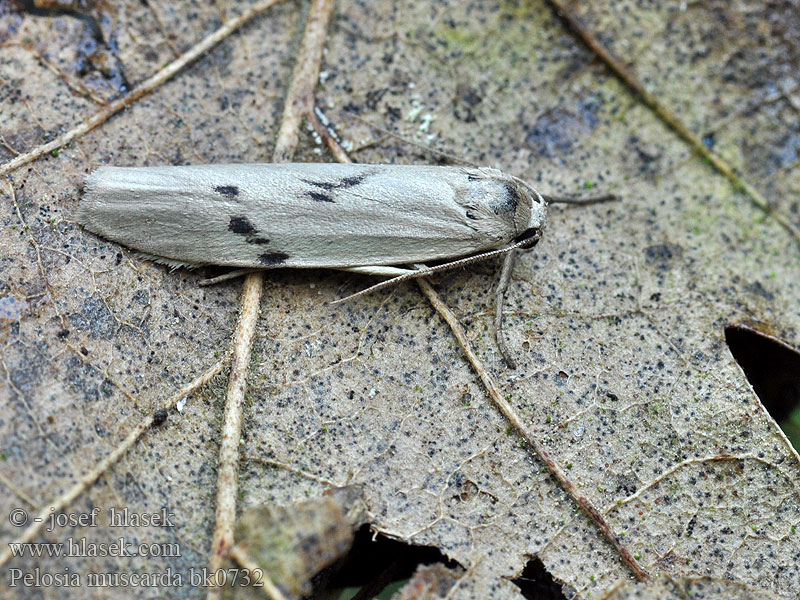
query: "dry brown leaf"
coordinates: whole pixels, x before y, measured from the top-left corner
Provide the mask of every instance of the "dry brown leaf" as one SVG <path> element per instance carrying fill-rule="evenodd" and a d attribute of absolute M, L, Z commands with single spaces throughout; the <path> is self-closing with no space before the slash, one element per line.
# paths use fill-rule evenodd
<path fill-rule="evenodd" d="M 440 277 L 436 283 L 516 408 L 592 503 L 601 507 L 648 572 L 678 580 L 712 577 L 704 597 L 730 597 L 731 585 L 791 599 L 800 587 L 798 560 L 798 457 L 765 412 L 724 343 L 724 326 L 745 320 L 763 323 L 777 336 L 799 347 L 799 250 L 785 230 L 698 158 L 584 49 L 543 3 L 340 3 L 331 25 L 318 102 L 361 162 L 432 162 L 437 158 L 371 129 L 370 124 L 524 177 L 545 192 L 568 193 L 588 187 L 621 195 L 619 204 L 553 210 L 544 241 L 520 259 L 508 296 L 506 330 L 520 368 L 508 372 L 496 354 L 488 329 L 498 265 L 488 264 Z M 200 288 L 201 272 L 169 271 L 82 231 L 73 220 L 84 174 L 101 164 L 134 165 L 268 160 L 303 20 L 296 6 L 287 3 L 270 10 L 162 87 L 76 142 L 13 173 L 0 198 L 0 485 L 5 487 L 0 515 L 21 507 L 29 513 L 62 494 L 180 386 L 211 366 L 225 350 L 236 315 L 240 283 Z M 246 460 L 240 471 L 241 505 L 285 504 L 320 495 L 331 485 L 361 485 L 374 530 L 416 544 L 433 545 L 467 569 L 457 597 L 520 598 L 512 581 L 534 554 L 554 576 L 585 598 L 621 593 L 632 574 L 492 407 L 444 324 L 412 284 L 333 308 L 324 303 L 358 290 L 370 279 L 311 270 L 268 274 L 252 365 L 242 453 Z M 789 1 L 762 10 L 737 3 L 649 3 L 646 8 L 624 1 L 601 13 L 577 10 L 584 22 L 670 108 L 798 225 L 798 138 L 797 11 Z M 13 558 L 2 577 L 51 573 L 170 574 L 182 583 L 147 591 L 165 597 L 201 597 L 188 583 L 206 564 L 212 531 L 215 470 L 225 379 L 220 377 L 143 438 L 126 457 L 65 511 L 79 516 L 100 508 L 97 526 L 57 527 L 35 541 L 58 542 L 174 544 L 181 556 Z M 89 28 L 74 16 L 28 16 L 9 3 L 0 4 L 0 159 L 4 163 L 75 126 L 101 109 L 79 86 L 104 99 L 119 93 L 120 70 L 85 59 Z M 238 12 L 246 3 L 160 4 L 151 1 L 92 5 L 88 10 L 129 82 L 140 82 Z M 138 515 L 166 511 L 175 527 L 109 527 L 110 507 Z M 309 135 L 297 160 L 330 160 Z M 91 589 L 94 598 L 133 596 L 130 586 Z M 44 594 L 85 598 L 85 590 L 51 587 Z M 0 525 L 3 544 L 21 534 L 5 517 Z M 6 595 L 25 598 L 31 589 L 19 579 Z M 665 580 L 657 580 L 644 597 L 658 597 Z"/>

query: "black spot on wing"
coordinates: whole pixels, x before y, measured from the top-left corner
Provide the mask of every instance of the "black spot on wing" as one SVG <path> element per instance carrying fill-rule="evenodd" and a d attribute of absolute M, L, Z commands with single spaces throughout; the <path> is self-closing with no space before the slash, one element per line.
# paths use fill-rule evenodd
<path fill-rule="evenodd" d="M 317 181 L 305 179 L 300 179 L 305 183 L 327 192 L 331 192 L 335 190 L 352 188 L 361 184 L 367 178 L 367 173 L 343 178 L 337 182 L 321 181 Z M 310 198 L 319 202 L 335 202 L 331 194 L 313 191 L 307 193 Z"/>
<path fill-rule="evenodd" d="M 466 212 L 466 217 L 472 220 L 479 220 L 479 218 L 473 210 L 467 209 Z"/>
<path fill-rule="evenodd" d="M 510 182 L 506 182 L 505 186 L 507 197 L 507 203 L 508 209 L 511 213 L 515 212 L 521 200 L 519 191 L 516 185 Z"/>
<path fill-rule="evenodd" d="M 329 182 L 320 182 L 304 179 L 300 179 L 305 183 L 312 186 L 329 191 L 335 189 L 337 186 L 337 184 Z"/>
<path fill-rule="evenodd" d="M 228 228 L 231 232 L 242 235 L 250 235 L 257 232 L 256 228 L 252 224 L 246 216 L 235 216 L 230 218 L 230 220 Z"/>
<path fill-rule="evenodd" d="M 319 192 L 315 192 L 311 191 L 313 192 L 308 192 L 308 196 L 314 200 L 320 202 L 329 202 L 333 203 L 334 201 L 329 195 L 324 193 Z"/>
<path fill-rule="evenodd" d="M 258 230 L 249 220 L 246 216 L 235 216 L 230 218 L 228 229 L 233 233 L 244 236 L 247 243 L 254 244 L 267 244 L 269 239 L 257 236 Z"/>
<path fill-rule="evenodd" d="M 302 179 L 303 182 L 321 189 L 329 191 L 336 189 L 344 189 L 360 185 L 367 178 L 367 173 L 358 175 L 346 177 L 337 182 L 317 181 Z"/>
<path fill-rule="evenodd" d="M 289 255 L 285 253 L 277 251 L 271 252 L 265 252 L 259 256 L 259 262 L 263 265 L 268 266 L 272 266 L 281 264 L 285 262 L 289 257 Z"/>
<path fill-rule="evenodd" d="M 234 185 L 227 185 L 223 186 L 216 186 L 214 189 L 215 191 L 224 196 L 231 198 L 235 198 L 239 193 L 239 188 Z"/>
<path fill-rule="evenodd" d="M 336 187 L 339 189 L 345 189 L 350 187 L 354 187 L 360 185 L 366 178 L 366 174 L 363 174 L 344 178 Z"/>
<path fill-rule="evenodd" d="M 491 207 L 495 214 L 505 213 L 513 215 L 515 213 L 520 201 L 520 195 L 516 186 L 510 182 L 504 183 L 505 193 L 502 201 L 494 204 Z"/>

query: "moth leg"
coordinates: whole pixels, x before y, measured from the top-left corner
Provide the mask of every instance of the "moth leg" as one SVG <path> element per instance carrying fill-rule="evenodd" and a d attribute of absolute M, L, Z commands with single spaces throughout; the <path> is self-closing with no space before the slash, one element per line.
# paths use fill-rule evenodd
<path fill-rule="evenodd" d="M 370 275 L 390 277 L 394 277 L 404 275 L 414 272 L 413 270 L 387 266 L 364 266 L 362 267 L 353 267 L 341 269 L 341 270 Z M 204 279 L 199 282 L 199 286 L 210 286 L 254 272 L 264 270 L 256 268 L 246 268 L 242 269 L 236 269 L 215 277 Z"/>
<path fill-rule="evenodd" d="M 362 274 L 389 277 L 390 279 L 374 285 L 345 297 L 331 302 L 329 304 L 338 304 L 370 293 L 378 289 L 388 287 L 406 279 L 413 278 L 419 275 L 418 270 L 388 266 L 370 265 L 371 266 L 352 267 L 340 269 L 340 270 Z"/>
<path fill-rule="evenodd" d="M 236 269 L 223 274 L 216 277 L 204 279 L 199 282 L 199 286 L 206 286 L 215 285 L 222 282 L 240 277 L 250 273 L 262 270 L 263 269 L 251 268 L 246 268 L 244 269 Z"/>
<path fill-rule="evenodd" d="M 373 266 L 367 266 L 351 267 L 340 269 L 340 270 L 362 274 L 369 275 L 389 277 L 395 277 L 416 272 L 412 269 L 375 265 Z"/>
<path fill-rule="evenodd" d="M 509 369 L 516 369 L 516 363 L 512 358 L 506 346 L 502 331 L 503 319 L 503 306 L 506 292 L 510 282 L 513 268 L 513 264 L 516 256 L 516 248 L 507 253 L 504 260 L 498 285 L 496 291 L 496 309 L 494 323 L 494 335 L 497 346 Z"/>
<path fill-rule="evenodd" d="M 536 230 L 533 234 L 518 240 L 507 246 L 459 259 L 437 266 L 414 269 L 398 269 L 394 267 L 356 267 L 343 269 L 363 273 L 388 274 L 390 269 L 404 272 L 396 275 L 388 275 L 392 278 L 330 303 L 337 304 L 396 284 L 406 280 L 422 277 L 444 271 L 450 270 L 486 260 L 498 256 L 509 253 L 519 248 L 532 248 L 540 239 L 541 231 Z M 381 269 L 384 273 L 377 273 Z"/>

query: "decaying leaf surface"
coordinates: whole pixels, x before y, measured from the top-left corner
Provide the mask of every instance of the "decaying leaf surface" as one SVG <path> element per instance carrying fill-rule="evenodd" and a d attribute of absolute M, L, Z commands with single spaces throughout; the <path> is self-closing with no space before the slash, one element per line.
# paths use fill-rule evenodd
<path fill-rule="evenodd" d="M 392 600 L 402 600 L 445 599 L 464 576 L 460 569 L 450 569 L 441 564 L 437 563 L 432 565 L 422 565 L 418 568 L 405 586 L 392 596 Z"/>
<path fill-rule="evenodd" d="M 798 248 L 787 233 L 691 152 L 574 39 L 544 3 L 340 4 L 331 26 L 318 102 L 362 162 L 430 162 L 436 158 L 370 128 L 373 124 L 523 177 L 546 192 L 569 193 L 587 186 L 621 195 L 619 204 L 553 209 L 544 241 L 520 259 L 508 296 L 506 330 L 519 369 L 505 370 L 488 335 L 497 265 L 489 264 L 441 276 L 436 283 L 516 408 L 589 500 L 601 508 L 647 571 L 674 578 L 707 576 L 790 598 L 798 588 L 798 458 L 761 407 L 724 343 L 724 326 L 745 320 L 763 323 L 776 335 L 798 347 Z M 0 201 L 0 353 L 2 540 L 13 540 L 20 532 L 5 516 L 18 507 L 31 512 L 66 490 L 181 384 L 201 373 L 225 350 L 236 315 L 239 283 L 200 288 L 201 273 L 171 272 L 81 231 L 73 220 L 84 174 L 97 166 L 264 161 L 270 150 L 303 19 L 297 5 L 276 6 L 151 95 L 60 152 L 13 172 Z M 583 598 L 618 592 L 632 574 L 491 405 L 448 330 L 413 285 L 339 305 L 324 304 L 367 285 L 367 278 L 311 270 L 271 273 L 267 278 L 244 427 L 241 505 L 290 504 L 341 485 L 360 484 L 374 529 L 415 544 L 433 545 L 469 570 L 458 586 L 459 597 L 519 598 L 513 579 L 532 555 Z M 780 2 L 761 11 L 730 3 L 683 7 L 614 3 L 613 12 L 575 11 L 668 107 L 743 173 L 798 225 L 797 6 Z M 86 579 L 90 573 L 163 576 L 148 591 L 154 597 L 201 597 L 190 577 L 202 577 L 211 541 L 216 455 L 225 378 L 218 378 L 142 441 L 64 514 L 84 515 L 99 507 L 97 522 L 56 526 L 36 541 L 147 544 L 140 555 L 90 555 L 88 549 L 70 558 L 14 558 L 5 568 L 3 584 L 22 598 L 32 589 L 20 577 L 56 573 Z M 2 162 L 80 123 L 99 109 L 76 82 L 103 99 L 119 92 L 120 81 L 139 82 L 246 6 L 242 1 L 199 6 L 147 3 L 100 4 L 89 12 L 125 73 L 84 58 L 92 39 L 74 16 L 34 16 L 0 4 Z M 171 526 L 110 526 L 111 507 L 136 515 L 165 511 Z M 131 591 L 117 579 L 89 591 L 91 597 L 117 597 Z M 309 137 L 298 160 L 330 160 Z M 57 593 L 86 598 L 86 591 L 60 586 Z"/>
<path fill-rule="evenodd" d="M 644 584 L 637 582 L 625 582 L 605 597 L 609 600 L 642 600 L 657 599 L 661 600 L 689 598 L 693 600 L 698 600 L 706 598 L 727 598 L 731 600 L 757 600 L 775 598 L 773 594 L 762 589 L 753 587 L 739 582 L 720 580 L 709 577 L 687 578 L 673 578 L 663 575 L 657 578 L 653 583 Z"/>
<path fill-rule="evenodd" d="M 238 546 L 277 584 L 284 595 L 289 598 L 307 598 L 313 591 L 311 581 L 324 569 L 329 569 L 346 556 L 353 544 L 356 530 L 364 523 L 365 512 L 359 488 L 353 486 L 345 488 L 334 488 L 325 495 L 287 506 L 274 506 L 260 505 L 243 512 L 237 524 L 236 537 Z M 247 597 L 261 597 L 256 586 L 248 586 L 241 591 L 247 592 Z"/>

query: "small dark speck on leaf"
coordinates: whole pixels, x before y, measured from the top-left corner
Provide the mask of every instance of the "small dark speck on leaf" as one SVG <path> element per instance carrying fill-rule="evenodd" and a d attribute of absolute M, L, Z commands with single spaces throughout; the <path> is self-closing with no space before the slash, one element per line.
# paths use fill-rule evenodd
<path fill-rule="evenodd" d="M 674 244 L 667 243 L 649 246 L 645 250 L 645 258 L 647 263 L 661 266 L 662 268 L 666 268 L 669 262 L 674 258 L 680 258 L 683 253 L 683 249 L 680 245 Z"/>
<path fill-rule="evenodd" d="M 751 283 L 744 286 L 744 290 L 749 293 L 755 295 L 761 296 L 767 300 L 774 300 L 775 295 L 763 286 L 760 281 L 755 280 Z"/>
<path fill-rule="evenodd" d="M 376 109 L 378 104 L 382 98 L 389 90 L 387 87 L 382 89 L 371 90 L 366 93 L 365 103 L 368 109 L 372 110 Z"/>
<path fill-rule="evenodd" d="M 152 426 L 159 426 L 167 420 L 168 414 L 167 410 L 163 409 L 159 409 L 153 413 Z"/>
<path fill-rule="evenodd" d="M 385 112 L 386 116 L 393 121 L 399 120 L 402 116 L 402 112 L 398 107 L 387 106 Z"/>

